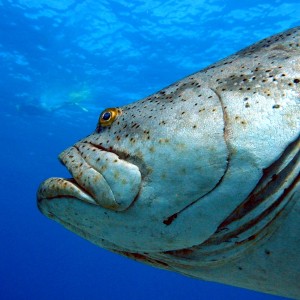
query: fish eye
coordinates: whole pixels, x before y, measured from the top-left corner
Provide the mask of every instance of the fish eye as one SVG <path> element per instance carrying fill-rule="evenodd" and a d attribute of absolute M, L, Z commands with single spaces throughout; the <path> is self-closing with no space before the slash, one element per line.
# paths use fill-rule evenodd
<path fill-rule="evenodd" d="M 110 120 L 112 114 L 110 113 L 112 112 L 105 112 L 102 116 L 102 120 L 106 121 Z"/>
<path fill-rule="evenodd" d="M 103 127 L 110 126 L 121 113 L 121 109 L 117 108 L 106 108 L 100 115 L 100 116 L 99 120 L 98 125 Z"/>

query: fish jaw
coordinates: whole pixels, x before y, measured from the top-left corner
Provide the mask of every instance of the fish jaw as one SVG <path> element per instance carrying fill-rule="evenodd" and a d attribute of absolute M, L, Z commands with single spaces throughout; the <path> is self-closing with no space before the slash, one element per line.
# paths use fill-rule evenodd
<path fill-rule="evenodd" d="M 125 210 L 133 203 L 139 192 L 141 184 L 141 174 L 138 167 L 119 158 L 117 154 L 97 148 L 91 144 L 83 143 L 77 143 L 76 145 L 67 149 L 60 154 L 59 158 L 73 176 L 71 179 L 55 178 L 48 179 L 40 185 L 37 195 L 39 208 L 42 210 L 43 200 L 48 200 L 60 198 L 74 198 L 90 204 L 100 206 L 115 211 L 121 211 Z"/>

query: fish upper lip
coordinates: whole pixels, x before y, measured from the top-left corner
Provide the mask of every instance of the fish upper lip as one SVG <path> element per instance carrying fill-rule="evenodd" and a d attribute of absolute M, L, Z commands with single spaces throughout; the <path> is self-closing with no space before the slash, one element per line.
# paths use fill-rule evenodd
<path fill-rule="evenodd" d="M 97 203 L 105 207 L 113 209 L 117 208 L 117 203 L 111 190 L 109 185 L 99 170 L 95 169 L 95 167 L 87 159 L 88 155 L 84 156 L 83 150 L 89 149 L 86 144 L 82 146 L 81 145 L 82 149 L 80 149 L 80 144 L 76 145 L 69 148 L 62 152 L 59 156 L 59 158 L 71 174 L 78 185 L 83 190 L 88 192 Z"/>
<path fill-rule="evenodd" d="M 120 160 L 123 160 L 133 164 L 137 166 L 139 169 L 141 173 L 143 179 L 145 179 L 151 172 L 147 166 L 146 165 L 142 158 L 134 154 L 129 153 L 124 150 L 118 150 L 112 147 L 107 148 L 89 141 L 90 142 L 82 142 L 88 144 L 102 151 L 112 153 L 118 156 Z"/>
<path fill-rule="evenodd" d="M 100 150 L 101 151 L 107 152 L 115 154 L 119 158 L 123 160 L 127 160 L 130 156 L 130 154 L 123 151 L 117 150 L 110 146 L 111 147 L 107 148 L 101 145 L 93 143 L 94 142 L 83 142 L 83 144 L 87 144 L 92 146 Z M 76 147 L 77 144 L 73 146 Z"/>
<path fill-rule="evenodd" d="M 99 205 L 112 210 L 119 211 L 125 210 L 135 201 L 140 189 L 142 177 L 138 166 L 121 159 L 117 153 L 111 149 L 105 149 L 104 147 L 88 142 L 78 142 L 77 144 L 65 150 L 59 155 L 59 159 L 64 166 L 68 169 L 73 178 L 69 179 L 57 178 L 51 178 L 42 183 L 38 191 L 38 202 L 44 199 L 65 198 L 75 198 L 94 205 Z"/>

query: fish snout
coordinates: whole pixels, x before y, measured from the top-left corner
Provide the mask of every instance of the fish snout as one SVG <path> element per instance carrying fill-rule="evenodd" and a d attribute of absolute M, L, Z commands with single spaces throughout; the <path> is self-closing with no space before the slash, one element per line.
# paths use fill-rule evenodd
<path fill-rule="evenodd" d="M 88 198 L 90 203 L 94 200 L 95 203 L 106 208 L 117 211 L 121 211 L 125 210 L 130 206 L 137 196 L 139 192 L 141 184 L 141 174 L 137 166 L 120 159 L 118 155 L 112 152 L 103 150 L 98 148 L 92 144 L 79 142 L 78 144 L 63 151 L 59 156 L 60 161 L 64 164 L 73 177 L 73 179 L 67 181 L 80 190 L 80 194 L 85 194 L 86 198 L 80 197 L 76 197 L 73 192 L 71 196 L 84 201 Z M 59 193 L 64 196 L 69 194 L 70 184 L 66 184 L 66 188 L 58 181 L 59 187 L 52 183 L 50 189 L 56 189 L 56 198 L 59 196 L 57 190 L 60 189 Z"/>

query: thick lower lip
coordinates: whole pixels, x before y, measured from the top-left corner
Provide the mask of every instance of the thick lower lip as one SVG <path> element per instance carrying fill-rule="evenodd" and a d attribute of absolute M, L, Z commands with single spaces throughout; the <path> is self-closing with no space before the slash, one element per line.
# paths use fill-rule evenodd
<path fill-rule="evenodd" d="M 85 191 L 79 186 L 73 178 L 69 179 L 59 178 L 53 177 L 55 178 L 50 178 L 45 181 L 39 186 L 37 194 L 37 199 L 39 203 L 43 200 L 48 200 L 60 198 L 74 198 L 90 204 L 98 205 L 96 201 Z"/>

